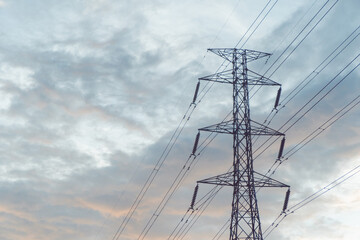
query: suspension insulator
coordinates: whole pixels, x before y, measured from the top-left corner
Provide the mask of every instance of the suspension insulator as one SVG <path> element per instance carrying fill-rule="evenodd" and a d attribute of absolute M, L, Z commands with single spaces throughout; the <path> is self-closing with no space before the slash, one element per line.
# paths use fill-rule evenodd
<path fill-rule="evenodd" d="M 193 98 L 192 104 L 195 104 L 195 102 L 197 98 L 198 93 L 200 84 L 200 80 L 197 84 Z"/>
<path fill-rule="evenodd" d="M 278 155 L 277 159 L 280 160 L 281 156 L 282 157 L 285 141 L 285 137 L 284 137 L 281 142 L 281 143 Z"/>
<path fill-rule="evenodd" d="M 285 212 L 286 208 L 287 209 L 290 193 L 290 189 L 288 189 L 286 193 L 286 194 L 283 207 L 282 211 Z"/>
<path fill-rule="evenodd" d="M 281 93 L 281 86 L 278 90 L 275 103 L 274 106 L 275 110 L 279 104 L 280 97 Z"/>
<path fill-rule="evenodd" d="M 197 148 L 200 135 L 200 132 L 198 132 L 198 134 L 196 136 L 192 152 L 192 155 L 195 155 Z"/>
<path fill-rule="evenodd" d="M 190 208 L 190 209 L 194 210 L 193 209 L 196 199 L 198 191 L 199 185 L 195 185 L 197 186 L 195 187 L 191 203 Z"/>

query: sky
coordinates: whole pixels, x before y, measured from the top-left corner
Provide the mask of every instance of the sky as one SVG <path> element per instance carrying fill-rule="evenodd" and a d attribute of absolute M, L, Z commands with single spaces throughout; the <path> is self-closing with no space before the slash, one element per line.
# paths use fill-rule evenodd
<path fill-rule="evenodd" d="M 141 233 L 149 220 L 156 215 L 156 220 L 143 239 L 168 239 L 189 208 L 196 181 L 226 172 L 232 165 L 232 144 L 229 135 L 218 135 L 198 157 L 179 186 L 159 214 L 156 210 L 178 173 L 183 167 L 192 151 L 194 140 L 199 128 L 221 122 L 232 109 L 231 87 L 220 84 L 208 85 L 202 81 L 197 105 L 190 105 L 199 78 L 216 72 L 223 60 L 206 49 L 240 47 L 271 53 L 272 57 L 249 63 L 249 68 L 282 84 L 282 100 L 309 75 L 313 78 L 296 97 L 282 106 L 268 126 L 277 130 L 320 90 L 325 89 L 291 121 L 289 125 L 305 112 L 304 116 L 286 132 L 285 154 L 295 147 L 307 136 L 315 131 L 322 133 L 282 163 L 272 177 L 291 186 L 290 207 L 316 192 L 360 164 L 360 108 L 358 104 L 331 126 L 321 125 L 353 100 L 358 100 L 360 70 L 356 67 L 360 62 L 358 57 L 360 42 L 358 35 L 360 1 L 356 0 L 330 0 L 278 1 L 258 0 L 197 1 L 151 0 L 146 1 L 76 0 L 0 0 L 0 156 L 0 240 L 56 240 L 65 239 L 88 240 L 140 239 Z M 360 214 L 360 174 L 354 176 L 285 218 L 266 239 L 295 240 L 320 239 L 359 239 L 358 223 Z M 230 217 L 232 190 L 223 188 L 216 196 L 183 239 L 212 239 Z M 262 189 L 257 193 L 263 231 L 267 228 L 281 212 L 286 189 Z M 262 123 L 272 110 L 278 87 L 264 87 L 251 89 L 251 118 Z M 280 143 L 278 140 L 254 161 L 255 169 L 264 175 L 276 159 Z M 115 234 L 148 178 L 155 172 L 154 180 L 120 236 Z M 324 69 L 318 65 L 354 31 L 356 32 L 336 51 L 348 44 Z M 181 133 L 165 159 L 162 155 L 178 126 L 186 122 L 181 129 Z M 205 196 L 212 186 L 199 185 L 198 200 Z M 258 147 L 268 139 L 264 137 L 254 142 L 254 156 L 259 155 Z M 247 30 L 265 6 L 267 7 L 247 34 Z M 325 2 L 328 3 L 312 21 L 308 23 Z M 206 139 L 209 134 L 201 132 L 200 143 Z M 219 239 L 229 239 L 227 229 Z M 326 11 L 330 12 L 315 26 Z M 163 158 L 160 168 L 155 164 Z M 272 5 L 270 13 L 261 21 Z"/>

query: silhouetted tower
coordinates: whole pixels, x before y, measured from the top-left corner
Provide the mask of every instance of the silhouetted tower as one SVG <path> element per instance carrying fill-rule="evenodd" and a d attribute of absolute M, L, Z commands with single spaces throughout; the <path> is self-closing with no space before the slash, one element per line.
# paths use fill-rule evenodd
<path fill-rule="evenodd" d="M 222 122 L 214 125 L 199 129 L 201 131 L 206 131 L 229 134 L 233 134 L 233 170 L 230 172 L 199 181 L 197 183 L 202 183 L 229 186 L 233 187 L 232 211 L 231 215 L 230 232 L 230 240 L 247 239 L 263 239 L 262 234 L 259 212 L 256 195 L 256 188 L 261 187 L 289 187 L 289 186 L 254 171 L 253 167 L 252 144 L 252 136 L 257 135 L 271 135 L 284 136 L 284 134 L 251 120 L 250 116 L 249 95 L 249 85 L 256 85 L 280 86 L 281 85 L 252 71 L 247 68 L 247 64 L 252 61 L 265 57 L 270 56 L 270 54 L 246 49 L 222 48 L 208 50 L 229 61 L 232 65 L 232 69 L 226 70 L 215 74 L 200 78 L 199 80 L 211 81 L 221 83 L 233 84 L 233 115 L 231 120 Z M 277 100 L 279 97 L 280 91 L 278 91 Z M 278 158 L 282 157 L 279 151 Z M 283 146 L 283 140 L 282 142 L 281 153 Z"/>

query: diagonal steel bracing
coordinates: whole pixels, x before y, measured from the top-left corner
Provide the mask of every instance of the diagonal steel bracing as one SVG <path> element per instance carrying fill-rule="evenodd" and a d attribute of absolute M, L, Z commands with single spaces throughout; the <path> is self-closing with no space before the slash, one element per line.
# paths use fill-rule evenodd
<path fill-rule="evenodd" d="M 232 208 L 230 230 L 230 240 L 246 239 L 263 240 L 262 234 L 259 211 L 257 203 L 256 192 L 256 188 L 263 187 L 290 187 L 273 179 L 260 174 L 254 171 L 253 167 L 252 146 L 252 135 L 274 135 L 279 136 L 284 134 L 251 120 L 250 116 L 249 95 L 248 85 L 258 85 L 279 86 L 281 85 L 252 71 L 247 68 L 247 63 L 261 58 L 270 56 L 270 54 L 246 49 L 222 48 L 209 49 L 208 50 L 232 63 L 232 69 L 200 78 L 200 80 L 231 84 L 233 85 L 233 115 L 231 120 L 212 125 L 199 130 L 233 135 L 233 167 L 232 171 L 227 173 L 205 179 L 197 182 L 200 183 L 213 184 L 233 187 Z"/>

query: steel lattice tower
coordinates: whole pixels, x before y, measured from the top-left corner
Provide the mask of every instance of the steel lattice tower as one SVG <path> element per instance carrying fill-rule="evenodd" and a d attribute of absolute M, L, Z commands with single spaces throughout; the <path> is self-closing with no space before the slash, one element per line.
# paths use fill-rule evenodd
<path fill-rule="evenodd" d="M 231 69 L 204 77 L 198 79 L 201 80 L 232 84 L 233 88 L 233 115 L 231 120 L 222 122 L 214 125 L 199 129 L 201 131 L 207 131 L 219 133 L 233 134 L 233 170 L 230 172 L 199 181 L 197 183 L 202 183 L 229 186 L 233 186 L 233 192 L 232 207 L 230 229 L 230 240 L 246 239 L 263 240 L 259 212 L 256 195 L 256 188 L 261 187 L 289 187 L 289 186 L 261 174 L 254 171 L 253 167 L 252 144 L 252 136 L 257 135 L 272 135 L 283 136 L 284 134 L 251 120 L 250 116 L 249 95 L 249 85 L 256 85 L 280 86 L 281 85 L 252 71 L 247 68 L 247 64 L 252 61 L 268 56 L 271 54 L 245 49 L 224 48 L 210 49 L 209 50 L 233 64 Z"/>

